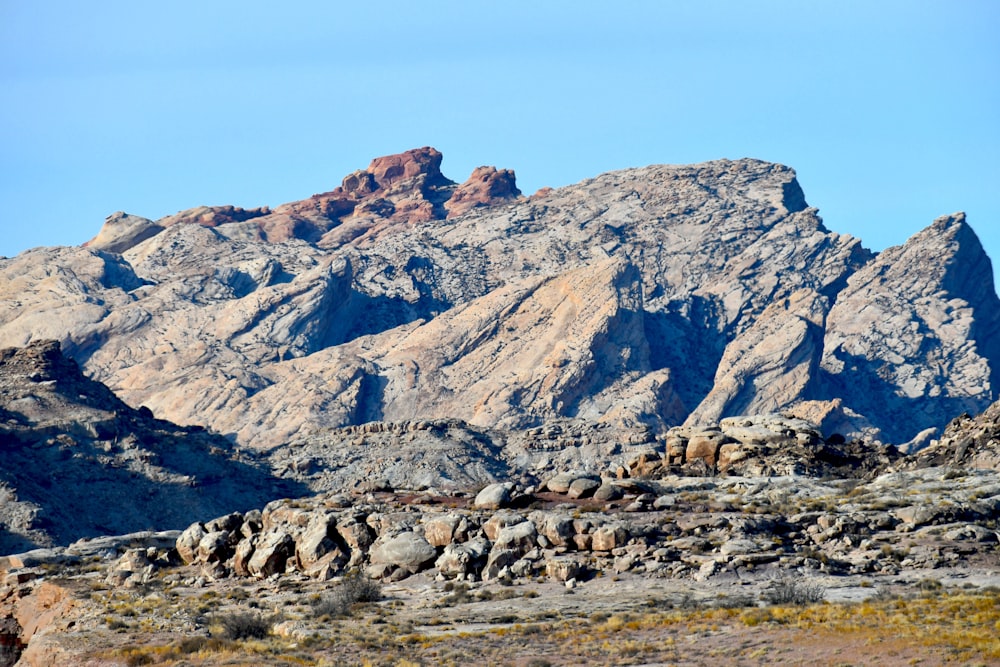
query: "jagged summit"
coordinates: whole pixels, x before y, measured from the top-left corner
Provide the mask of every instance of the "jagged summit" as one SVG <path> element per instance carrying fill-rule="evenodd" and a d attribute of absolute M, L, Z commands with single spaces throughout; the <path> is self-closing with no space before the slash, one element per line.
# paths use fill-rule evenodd
<path fill-rule="evenodd" d="M 84 246 L 120 253 L 173 225 L 194 224 L 212 228 L 227 225 L 227 235 L 239 234 L 247 238 L 277 242 L 300 239 L 326 247 L 333 247 L 360 237 L 371 237 L 400 224 L 411 224 L 461 215 L 475 207 L 490 206 L 515 200 L 521 196 L 513 171 L 484 166 L 476 168 L 467 181 L 459 185 L 444 176 L 440 169 L 443 155 L 434 148 L 425 147 L 373 159 L 367 169 L 355 171 L 345 176 L 340 186 L 307 199 L 269 208 L 246 209 L 230 206 L 201 206 L 153 221 L 119 212 L 110 216 L 99 234 Z"/>

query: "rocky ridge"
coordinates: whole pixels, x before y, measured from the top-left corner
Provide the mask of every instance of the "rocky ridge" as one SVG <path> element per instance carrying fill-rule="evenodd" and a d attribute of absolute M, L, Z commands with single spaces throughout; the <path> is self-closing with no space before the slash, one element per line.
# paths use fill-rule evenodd
<path fill-rule="evenodd" d="M 133 405 L 145 405 L 176 423 L 204 425 L 250 448 L 265 451 L 336 428 L 363 423 L 455 419 L 480 427 L 518 430 L 569 419 L 624 428 L 648 427 L 661 434 L 676 424 L 694 427 L 745 414 L 794 413 L 821 425 L 825 432 L 918 447 L 955 414 L 983 410 L 996 395 L 998 301 L 990 286 L 988 259 L 961 213 L 942 218 L 901 246 L 875 256 L 850 237 L 827 231 L 788 168 L 749 159 L 625 170 L 521 198 L 510 171 L 481 168 L 460 186 L 441 175 L 441 153 L 427 148 L 377 159 L 328 193 L 270 209 L 198 208 L 155 222 L 117 214 L 87 248 L 41 248 L 0 262 L 0 344 L 14 346 L 45 338 L 56 339 L 86 370 Z"/>
<path fill-rule="evenodd" d="M 59 343 L 41 341 L 22 348 L 0 350 L 0 448 L 3 452 L 3 464 L 0 468 L 0 553 L 23 551 L 26 547 L 64 545 L 81 538 L 124 533 L 156 526 L 161 528 L 184 527 L 192 515 L 212 514 L 237 507 L 249 508 L 277 495 L 302 493 L 297 483 L 272 477 L 269 470 L 250 458 L 236 455 L 228 441 L 196 427 L 183 427 L 155 418 L 147 408 L 131 409 L 104 386 L 85 377 L 75 362 L 61 354 Z"/>
<path fill-rule="evenodd" d="M 69 662 L 115 640 L 91 603 L 100 590 L 125 593 L 171 615 L 140 621 L 166 635 L 207 637 L 209 621 L 176 603 L 252 592 L 318 590 L 361 573 L 398 587 L 380 614 L 405 599 L 409 622 L 433 626 L 441 614 L 434 591 L 460 590 L 488 601 L 494 590 L 536 582 L 616 610 L 649 604 L 651 591 L 670 596 L 801 578 L 879 587 L 946 573 L 957 581 L 997 583 L 1000 403 L 995 403 L 999 307 L 990 282 L 991 266 L 962 214 L 943 217 L 903 245 L 873 256 L 855 239 L 828 232 L 787 168 L 751 160 L 626 170 L 523 199 L 510 171 L 481 167 L 461 186 L 440 174 L 441 154 L 427 148 L 375 160 L 330 192 L 274 208 L 199 207 L 155 222 L 117 213 L 85 248 L 43 248 L 0 262 L 0 342 L 14 346 L 0 351 L 0 445 L 5 453 L 0 508 L 0 664 Z M 282 624 L 275 634 L 315 642 L 300 618 Z M 550 615 L 558 597 L 516 604 Z"/>

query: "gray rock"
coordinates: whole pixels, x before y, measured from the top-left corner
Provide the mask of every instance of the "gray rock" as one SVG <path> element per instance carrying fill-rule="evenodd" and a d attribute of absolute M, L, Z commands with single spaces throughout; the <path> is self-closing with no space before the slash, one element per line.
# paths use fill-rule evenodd
<path fill-rule="evenodd" d="M 452 578 L 480 572 L 485 565 L 492 546 L 487 540 L 480 538 L 475 538 L 465 543 L 459 544 L 450 544 L 444 547 L 442 553 L 435 562 L 435 566 L 439 572 L 446 577 Z"/>
<path fill-rule="evenodd" d="M 506 506 L 510 501 L 514 486 L 513 482 L 505 482 L 488 485 L 477 494 L 473 504 L 475 508 L 495 510 Z"/>
<path fill-rule="evenodd" d="M 545 561 L 546 570 L 549 577 L 558 582 L 566 582 L 570 580 L 580 580 L 586 571 L 586 566 L 574 557 L 554 557 Z"/>
<path fill-rule="evenodd" d="M 570 498 L 578 499 L 592 496 L 601 485 L 600 481 L 589 478 L 578 478 L 571 483 L 567 493 Z"/>
<path fill-rule="evenodd" d="M 558 474 L 551 478 L 546 483 L 547 490 L 557 493 L 563 494 L 567 493 L 571 485 L 578 477 L 578 475 L 572 473 L 564 472 Z"/>
<path fill-rule="evenodd" d="M 371 563 L 377 565 L 381 564 L 390 565 L 407 571 L 412 574 L 430 566 L 438 556 L 436 549 L 432 546 L 421 536 L 413 532 L 405 532 L 387 539 L 376 541 L 370 552 Z"/>
<path fill-rule="evenodd" d="M 537 545 L 537 532 L 534 524 L 530 521 L 522 521 L 522 522 L 505 527 L 500 530 L 494 540 L 494 548 L 515 550 L 522 555 Z"/>
<path fill-rule="evenodd" d="M 468 537 L 469 521 L 462 515 L 452 513 L 446 515 L 427 518 L 424 522 L 424 536 L 428 543 L 435 547 L 444 547 L 456 541 L 463 541 Z"/>
<path fill-rule="evenodd" d="M 624 495 L 624 491 L 618 486 L 612 483 L 604 482 L 594 491 L 593 496 L 594 500 L 602 502 L 606 502 L 621 499 Z"/>
<path fill-rule="evenodd" d="M 204 526 L 200 523 L 194 523 L 184 530 L 177 539 L 176 544 L 176 549 L 181 559 L 184 563 L 189 564 L 196 562 L 198 558 L 197 550 L 201 540 L 205 537 L 206 533 Z"/>

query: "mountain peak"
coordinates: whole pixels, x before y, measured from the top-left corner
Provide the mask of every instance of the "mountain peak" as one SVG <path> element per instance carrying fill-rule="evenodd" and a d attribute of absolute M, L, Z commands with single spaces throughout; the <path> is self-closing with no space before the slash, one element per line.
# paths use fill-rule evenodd
<path fill-rule="evenodd" d="M 443 157 L 442 153 L 431 147 L 422 147 L 397 154 L 379 157 L 372 160 L 367 171 L 372 174 L 376 183 L 382 188 L 387 188 L 398 182 L 410 179 L 422 175 L 427 177 L 428 181 L 436 185 L 451 185 L 455 184 L 441 174 L 440 167 Z"/>

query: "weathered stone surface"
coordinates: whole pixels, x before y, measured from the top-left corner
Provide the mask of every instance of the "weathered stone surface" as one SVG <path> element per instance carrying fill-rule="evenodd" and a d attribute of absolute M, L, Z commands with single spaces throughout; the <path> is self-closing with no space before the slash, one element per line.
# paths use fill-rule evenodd
<path fill-rule="evenodd" d="M 449 578 L 479 573 L 484 567 L 491 549 L 491 544 L 486 539 L 476 538 L 464 543 L 447 545 L 435 562 L 435 566 L 439 573 Z"/>
<path fill-rule="evenodd" d="M 584 477 L 576 479 L 571 483 L 567 492 L 567 496 L 574 499 L 584 498 L 592 496 L 601 485 L 599 480 Z"/>
<path fill-rule="evenodd" d="M 920 450 L 904 466 L 911 468 L 945 465 L 1000 470 L 1000 401 L 994 403 L 980 415 L 971 418 L 968 414 L 960 415 L 950 422 L 939 440 Z"/>
<path fill-rule="evenodd" d="M 566 472 L 562 472 L 555 475 L 546 482 L 546 488 L 550 491 L 563 494 L 567 493 L 571 485 L 579 476 L 575 474 Z"/>
<path fill-rule="evenodd" d="M 576 532 L 572 519 L 561 514 L 537 512 L 530 515 L 530 519 L 534 524 L 539 534 L 548 540 L 551 545 L 559 547 L 568 545 L 572 540 Z"/>
<path fill-rule="evenodd" d="M 487 509 L 494 510 L 499 509 L 505 506 L 509 503 L 514 488 L 514 484 L 510 482 L 504 482 L 500 483 L 492 484 L 484 488 L 477 494 L 473 504 L 477 509 Z"/>
<path fill-rule="evenodd" d="M 199 523 L 194 523 L 182 532 L 176 543 L 176 549 L 182 561 L 189 564 L 197 561 L 198 555 L 197 551 L 201 540 L 205 537 L 206 533 L 203 525 Z"/>
<path fill-rule="evenodd" d="M 487 561 L 482 572 L 482 578 L 485 580 L 491 580 L 496 579 L 502 576 L 509 576 L 511 567 L 519 560 L 520 554 L 516 549 L 506 549 L 494 547 L 488 555 Z"/>
<path fill-rule="evenodd" d="M 294 556 L 295 543 L 293 539 L 287 532 L 275 532 L 262 535 L 254 551 L 247 563 L 247 571 L 253 576 L 260 578 L 265 578 L 277 573 L 285 572 L 287 561 Z"/>
<path fill-rule="evenodd" d="M 624 490 L 616 484 L 604 482 L 594 491 L 593 496 L 594 500 L 602 502 L 614 501 L 620 499 L 624 496 Z"/>
<path fill-rule="evenodd" d="M 500 510 L 491 516 L 483 525 L 483 532 L 491 541 L 495 541 L 498 537 L 501 531 L 506 528 L 528 521 L 521 513 L 511 510 Z"/>
<path fill-rule="evenodd" d="M 451 197 L 444 205 L 449 218 L 464 214 L 474 207 L 495 205 L 519 198 L 522 192 L 516 187 L 514 172 L 506 169 L 498 171 L 495 167 L 487 166 L 482 166 L 475 169 L 467 181 L 457 187 Z"/>
<path fill-rule="evenodd" d="M 726 435 L 720 432 L 714 431 L 707 431 L 694 434 L 688 439 L 685 455 L 685 460 L 689 462 L 697 459 L 703 461 L 710 468 L 714 469 L 718 458 L 719 449 L 727 439 Z"/>
<path fill-rule="evenodd" d="M 58 342 L 41 340 L 22 348 L 0 349 L 0 440 L 3 444 L 4 483 L 0 487 L 0 554 L 27 550 L 34 546 L 67 545 L 77 540 L 105 534 L 127 534 L 150 528 L 179 529 L 190 525 L 193 518 L 216 516 L 235 507 L 247 507 L 278 495 L 295 495 L 297 486 L 273 479 L 269 471 L 236 456 L 231 443 L 221 436 L 159 420 L 147 409 L 129 407 L 103 384 L 87 378 Z M 98 255 L 108 276 L 122 268 L 111 255 Z M 182 543 L 183 557 L 194 561 L 198 542 Z M 240 521 L 238 513 L 208 531 L 233 529 L 226 521 Z M 39 480 L 59 479 L 57 484 L 39 484 Z"/>
<path fill-rule="evenodd" d="M 499 531 L 494 540 L 494 549 L 512 549 L 522 554 L 535 547 L 537 543 L 536 539 L 537 535 L 537 531 L 534 525 L 531 521 L 522 521 L 522 522 L 504 527 Z"/>
<path fill-rule="evenodd" d="M 296 541 L 295 556 L 300 567 L 305 570 L 312 568 L 323 558 L 339 548 L 334 538 L 336 521 L 334 516 L 330 514 L 314 514 L 307 528 Z"/>
<path fill-rule="evenodd" d="M 595 551 L 609 552 L 619 547 L 624 546 L 629 537 L 629 532 L 623 525 L 607 524 L 601 526 L 594 531 L 591 540 L 591 549 Z"/>
<path fill-rule="evenodd" d="M 834 395 L 843 398 L 844 404 L 867 416 L 886 414 L 889 419 L 873 419 L 890 442 L 903 443 L 925 428 L 942 424 L 963 412 L 975 413 L 987 407 L 990 386 L 995 393 L 1000 354 L 1000 305 L 990 279 L 992 266 L 962 212 L 940 218 L 900 246 L 888 248 L 850 278 L 828 314 L 821 367 L 833 384 Z"/>
<path fill-rule="evenodd" d="M 254 217 L 208 226 L 177 223 L 126 251 L 124 257 L 143 289 L 123 289 L 119 280 L 83 281 L 83 289 L 116 312 L 113 319 L 78 307 L 72 299 L 78 284 L 55 285 L 49 305 L 25 301 L 0 318 L 0 341 L 22 341 L 66 321 L 57 337 L 82 347 L 100 341 L 87 359 L 88 369 L 109 380 L 128 400 L 182 422 L 203 422 L 254 447 L 267 448 L 311 426 L 338 426 L 363 421 L 458 416 L 474 424 L 519 426 L 527 413 L 658 427 L 681 421 L 701 400 L 727 342 L 748 329 L 770 303 L 809 289 L 825 299 L 868 257 L 855 240 L 827 233 L 805 201 L 790 169 L 749 160 L 682 167 L 654 167 L 605 175 L 538 200 L 510 202 L 499 217 L 477 207 L 444 223 L 435 220 L 456 189 L 440 173 L 440 153 L 426 148 L 375 160 L 365 172 L 351 175 L 340 189 Z M 29 328 L 21 308 L 40 313 L 65 306 L 76 309 L 76 318 L 47 318 L 45 327 Z M 18 277 L 21 294 L 44 278 L 15 258 L 0 268 Z M 296 236 L 311 240 L 333 233 L 319 248 L 298 241 L 268 245 L 259 239 L 279 227 Z M 59 261 L 78 267 L 96 256 L 64 251 Z M 177 295 L 185 295 L 178 308 L 152 307 Z M 365 333 L 376 336 L 363 347 L 352 343 Z M 774 248 L 767 263 L 760 260 L 761 248 Z M 149 377 L 172 377 L 170 382 L 151 385 Z M 332 383 L 325 369 L 341 368 Z M 152 362 L 149 350 L 163 349 Z"/>
<path fill-rule="evenodd" d="M 231 534 L 227 531 L 221 530 L 206 533 L 199 542 L 196 551 L 196 561 L 204 563 L 221 562 L 227 560 L 232 554 Z"/>
<path fill-rule="evenodd" d="M 454 542 L 464 541 L 468 537 L 469 523 L 466 517 L 456 514 L 447 515 L 434 517 L 424 521 L 424 536 L 428 543 L 435 547 L 443 547 Z"/>
<path fill-rule="evenodd" d="M 121 253 L 162 231 L 164 227 L 148 219 L 118 211 L 107 217 L 98 235 L 83 245 L 83 246 L 115 253 Z"/>
<path fill-rule="evenodd" d="M 338 189 L 274 208 L 199 207 L 153 223 L 123 216 L 87 248 L 40 248 L 0 262 L 0 345 L 21 345 L 49 337 L 132 405 L 145 405 L 159 416 L 229 434 L 244 451 L 262 453 L 277 474 L 320 490 L 353 490 L 358 483 L 384 480 L 392 488 L 465 488 L 506 481 L 511 470 L 587 470 L 616 445 L 663 444 L 664 464 L 647 461 L 640 475 L 661 476 L 672 464 L 707 473 L 758 474 L 797 470 L 791 460 L 768 462 L 777 441 L 738 440 L 742 447 L 665 435 L 676 423 L 699 427 L 747 412 L 795 413 L 843 436 L 866 435 L 901 444 L 963 412 L 983 410 L 995 393 L 1000 365 L 1000 305 L 992 289 L 990 263 L 962 214 L 940 219 L 901 246 L 874 256 L 855 239 L 828 231 L 787 167 L 747 159 L 686 166 L 656 166 L 606 174 L 526 200 L 517 198 L 512 174 L 483 168 L 460 187 L 442 175 L 440 153 L 427 147 L 380 159 L 346 177 Z M 27 424 L 46 409 L 43 392 L 29 392 L 2 406 L 0 428 L 61 428 L 65 435 L 111 444 L 122 441 L 121 422 L 106 405 L 74 426 Z M 7 501 L 23 549 L 31 545 L 32 498 Z M 149 474 L 137 447 L 114 458 Z M 195 502 L 177 473 L 173 508 Z M 242 486 L 231 484 L 229 504 L 204 516 L 260 503 L 231 502 Z M 605 428 L 637 436 L 615 444 Z M 794 457 L 806 456 L 811 445 L 800 441 Z M 220 486 L 237 477 L 218 475 Z"/>
<path fill-rule="evenodd" d="M 351 550 L 359 551 L 366 550 L 373 542 L 375 538 L 369 526 L 364 523 L 355 520 L 339 521 L 336 529 L 341 538 Z"/>
<path fill-rule="evenodd" d="M 571 557 L 555 557 L 546 561 L 546 570 L 549 577 L 556 581 L 565 582 L 574 579 L 579 579 L 586 571 L 586 567 L 576 559 Z"/>
<path fill-rule="evenodd" d="M 370 556 L 372 563 L 389 565 L 403 569 L 411 573 L 415 573 L 432 564 L 438 555 L 436 550 L 421 536 L 413 532 L 405 532 L 383 541 L 376 541 L 372 548 Z"/>
<path fill-rule="evenodd" d="M 250 537 L 245 537 L 237 543 L 235 548 L 232 562 L 233 566 L 233 570 L 236 575 L 242 577 L 251 576 L 249 563 L 254 551 L 258 537 L 255 535 Z"/>

